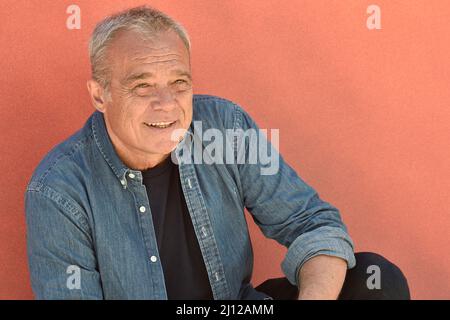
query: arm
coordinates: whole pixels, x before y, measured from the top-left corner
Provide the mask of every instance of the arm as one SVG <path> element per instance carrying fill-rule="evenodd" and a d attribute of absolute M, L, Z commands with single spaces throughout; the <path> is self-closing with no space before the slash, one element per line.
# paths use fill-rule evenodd
<path fill-rule="evenodd" d="M 318 299 L 323 300 L 333 300 L 337 299 L 344 282 L 346 273 L 347 265 L 345 260 L 331 256 L 319 255 L 305 262 L 298 275 L 299 281 L 299 300 L 314 300 Z"/>
<path fill-rule="evenodd" d="M 312 259 L 317 256 L 325 256 L 339 258 L 333 261 L 343 261 L 346 268 L 351 268 L 356 264 L 353 249 L 353 243 L 342 220 L 338 209 L 320 198 L 318 193 L 297 175 L 295 171 L 287 164 L 275 148 L 269 148 L 279 159 L 278 171 L 274 174 L 268 175 L 261 175 L 261 164 L 239 164 L 240 185 L 245 207 L 249 210 L 255 222 L 260 228 L 266 237 L 273 239 L 289 249 L 282 263 L 282 269 L 289 281 L 295 285 L 299 285 L 299 276 L 302 269 L 302 295 L 311 292 L 312 284 L 316 282 L 318 286 L 327 286 L 322 278 L 313 271 L 317 267 L 328 270 L 322 277 L 335 277 L 336 284 L 329 284 L 331 293 L 339 291 L 343 275 L 341 268 L 337 267 L 335 263 L 325 263 L 321 261 L 332 261 L 324 258 Z M 236 105 L 236 113 L 240 118 L 235 120 L 235 128 L 246 130 L 252 128 L 259 130 L 256 124 L 247 113 Z M 244 149 L 248 152 L 247 140 Z M 305 265 L 305 269 L 301 268 Z"/>
<path fill-rule="evenodd" d="M 103 297 L 99 274 L 90 231 L 85 215 L 81 214 L 80 208 L 72 201 L 48 187 L 41 186 L 35 189 L 28 189 L 26 193 L 25 202 L 27 229 L 27 248 L 32 287 L 36 299 L 102 299 Z M 78 276 L 79 282 L 74 278 Z"/>

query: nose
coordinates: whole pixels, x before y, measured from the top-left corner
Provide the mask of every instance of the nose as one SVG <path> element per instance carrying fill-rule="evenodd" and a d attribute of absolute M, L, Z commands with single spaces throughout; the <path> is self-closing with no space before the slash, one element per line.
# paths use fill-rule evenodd
<path fill-rule="evenodd" d="M 150 103 L 151 108 L 154 110 L 171 110 L 175 105 L 175 99 L 173 94 L 169 88 L 159 88 L 155 94 L 154 98 Z"/>

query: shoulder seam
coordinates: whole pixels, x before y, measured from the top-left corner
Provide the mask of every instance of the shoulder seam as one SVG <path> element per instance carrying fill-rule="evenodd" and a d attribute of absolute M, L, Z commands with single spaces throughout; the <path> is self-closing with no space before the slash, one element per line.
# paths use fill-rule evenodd
<path fill-rule="evenodd" d="M 84 229 L 84 231 L 89 233 L 90 227 L 87 221 L 87 217 L 86 217 L 80 212 L 84 211 L 75 203 L 71 200 L 65 197 L 60 193 L 46 185 L 40 185 L 38 189 L 33 189 L 27 190 L 27 193 L 31 193 L 33 192 L 42 196 L 57 204 L 57 205 L 67 213 L 75 218 L 81 225 Z"/>
<path fill-rule="evenodd" d="M 59 154 L 56 158 L 48 167 L 45 171 L 38 179 L 37 183 L 43 185 L 43 182 L 49 173 L 53 168 L 61 159 L 72 156 L 80 147 L 85 141 L 93 137 L 92 131 L 86 136 L 82 138 L 81 138 L 72 146 L 70 150 L 64 153 Z"/>
<path fill-rule="evenodd" d="M 236 130 L 242 128 L 242 111 L 240 107 L 238 105 L 234 104 L 233 103 L 234 107 L 234 122 L 233 126 L 234 130 Z"/>

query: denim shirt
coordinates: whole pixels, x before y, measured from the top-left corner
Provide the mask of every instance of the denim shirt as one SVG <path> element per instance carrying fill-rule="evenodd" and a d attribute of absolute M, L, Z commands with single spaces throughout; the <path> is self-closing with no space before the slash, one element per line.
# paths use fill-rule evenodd
<path fill-rule="evenodd" d="M 38 165 L 26 189 L 25 204 L 27 227 L 27 248 L 32 288 L 36 299 L 167 299 L 163 269 L 160 262 L 149 202 L 141 171 L 128 168 L 117 155 L 108 134 L 102 113 L 95 111 L 79 131 L 52 149 Z M 355 265 L 352 241 L 337 209 L 321 199 L 316 191 L 304 182 L 279 154 L 279 167 L 276 174 L 262 175 L 260 163 L 198 163 L 180 160 L 183 152 L 173 151 L 179 161 L 179 173 L 183 191 L 207 271 L 214 299 L 264 299 L 270 297 L 255 290 L 251 284 L 253 264 L 253 252 L 244 210 L 246 208 L 265 236 L 275 240 L 288 249 L 281 266 L 284 273 L 292 284 L 298 284 L 298 271 L 308 259 L 321 254 L 345 258 L 349 269 Z M 186 133 L 201 140 L 193 125 L 194 121 L 201 121 L 203 129 L 214 128 L 222 132 L 259 128 L 247 113 L 237 104 L 221 98 L 205 95 L 193 95 L 193 122 Z M 236 143 L 230 145 L 236 156 Z M 271 147 L 271 152 L 278 152 L 266 141 Z M 187 139 L 183 139 L 179 145 L 183 145 Z"/>

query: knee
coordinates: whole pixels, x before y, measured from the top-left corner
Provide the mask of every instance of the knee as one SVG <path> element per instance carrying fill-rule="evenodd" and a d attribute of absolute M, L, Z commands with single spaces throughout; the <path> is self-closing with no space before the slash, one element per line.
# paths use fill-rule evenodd
<path fill-rule="evenodd" d="M 378 254 L 370 252 L 355 253 L 356 263 L 356 267 L 348 271 L 346 281 L 350 287 L 345 288 L 348 293 L 352 293 L 354 298 L 356 298 L 355 294 L 360 295 L 362 299 L 385 299 L 389 300 L 393 299 L 397 300 L 410 299 L 410 294 L 408 284 L 406 278 L 400 268 L 382 256 Z"/>

